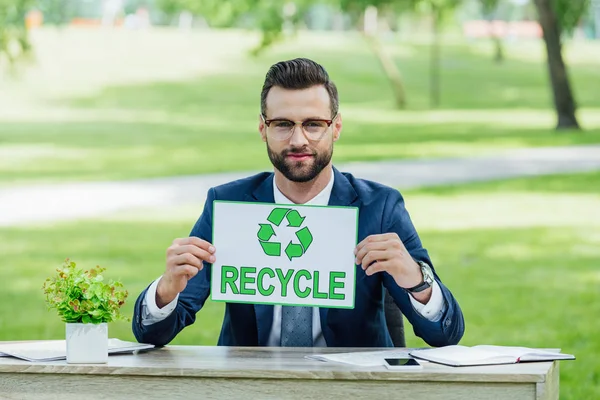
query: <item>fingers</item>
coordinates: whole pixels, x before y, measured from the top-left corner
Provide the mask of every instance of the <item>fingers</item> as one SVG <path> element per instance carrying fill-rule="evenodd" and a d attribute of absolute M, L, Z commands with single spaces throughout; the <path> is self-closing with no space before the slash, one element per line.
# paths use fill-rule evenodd
<path fill-rule="evenodd" d="M 386 261 L 393 257 L 393 253 L 387 250 L 376 250 L 372 251 L 369 251 L 365 256 L 362 261 L 362 265 L 363 271 L 371 267 L 369 266 L 375 262 L 381 262 Z"/>
<path fill-rule="evenodd" d="M 213 253 L 215 252 L 214 246 L 210 243 L 200 238 L 191 236 L 192 237 L 180 238 L 173 240 L 173 246 L 178 246 L 193 245 L 198 247 L 206 251 Z"/>
<path fill-rule="evenodd" d="M 172 245 L 167 250 L 167 264 L 171 266 L 171 268 L 176 269 L 180 266 L 186 266 L 196 269 L 196 273 L 203 268 L 203 260 L 209 263 L 213 263 L 217 260 L 214 254 L 216 250 L 212 244 L 204 240 L 197 237 L 188 237 L 186 238 L 179 238 L 174 240 Z"/>
<path fill-rule="evenodd" d="M 388 241 L 377 241 L 373 242 L 368 242 L 357 251 L 356 256 L 356 264 L 362 264 L 364 263 L 363 259 L 369 252 L 387 250 L 390 245 Z"/>
<path fill-rule="evenodd" d="M 399 241 L 401 242 L 399 236 L 395 233 L 387 233 L 383 234 L 379 234 L 369 235 L 358 244 L 355 249 L 355 254 L 358 254 L 362 248 L 370 244 L 380 242 L 384 242 L 392 240 Z"/>
<path fill-rule="evenodd" d="M 172 264 L 174 267 L 186 265 L 192 266 L 198 269 L 203 269 L 203 264 L 201 260 L 192 254 L 188 253 L 184 253 L 186 254 L 182 254 L 174 256 L 171 259 Z"/>
<path fill-rule="evenodd" d="M 180 265 L 175 268 L 179 270 L 178 271 L 174 271 L 179 275 L 186 275 L 188 279 L 188 280 L 192 278 L 197 275 L 201 268 L 200 269 L 195 266 L 189 265 Z"/>
<path fill-rule="evenodd" d="M 161 289 L 161 304 L 167 304 L 174 299 L 177 293 L 181 293 L 186 287 L 188 281 L 197 275 L 203 268 L 205 261 L 209 263 L 214 263 L 216 259 L 214 254 L 216 250 L 214 246 L 210 243 L 197 237 L 188 237 L 184 238 L 178 238 L 174 240 L 167 250 L 166 270 L 164 275 L 165 279 L 158 282 Z M 157 287 L 157 296 L 159 291 Z"/>
<path fill-rule="evenodd" d="M 389 267 L 390 267 L 391 263 L 390 261 L 377 261 L 371 265 L 365 270 L 365 274 L 369 276 L 384 271 L 388 271 Z"/>
<path fill-rule="evenodd" d="M 188 253 L 193 255 L 199 259 L 206 261 L 213 264 L 215 260 L 215 256 L 210 252 L 198 247 L 194 245 L 181 245 L 179 246 L 171 247 L 168 251 L 174 256 Z"/>

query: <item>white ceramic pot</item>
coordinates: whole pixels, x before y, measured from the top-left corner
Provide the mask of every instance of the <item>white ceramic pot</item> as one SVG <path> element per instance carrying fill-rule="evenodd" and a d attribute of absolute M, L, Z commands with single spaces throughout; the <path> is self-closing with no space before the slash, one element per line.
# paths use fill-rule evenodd
<path fill-rule="evenodd" d="M 70 323 L 66 323 L 66 347 L 67 363 L 74 363 L 78 364 L 85 363 L 93 364 L 100 363 L 108 363 L 108 328 L 107 323 L 98 324 Z"/>

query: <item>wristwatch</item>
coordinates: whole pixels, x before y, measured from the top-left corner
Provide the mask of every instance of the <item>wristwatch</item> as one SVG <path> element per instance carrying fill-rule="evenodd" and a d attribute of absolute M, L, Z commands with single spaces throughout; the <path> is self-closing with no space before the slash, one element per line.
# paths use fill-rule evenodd
<path fill-rule="evenodd" d="M 434 281 L 434 276 L 431 267 L 426 263 L 422 261 L 415 260 L 420 267 L 423 277 L 423 282 L 413 287 L 405 289 L 412 293 L 416 293 L 425 290 L 430 287 L 431 287 Z"/>

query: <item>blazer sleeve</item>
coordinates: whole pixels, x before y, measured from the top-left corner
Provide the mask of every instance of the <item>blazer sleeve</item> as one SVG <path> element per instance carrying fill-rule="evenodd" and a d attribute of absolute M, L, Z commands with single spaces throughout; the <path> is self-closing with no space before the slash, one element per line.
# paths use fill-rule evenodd
<path fill-rule="evenodd" d="M 404 315 L 413 327 L 415 335 L 423 339 L 428 345 L 437 347 L 441 346 L 457 344 L 464 334 L 465 326 L 463 314 L 458 303 L 451 292 L 442 282 L 434 268 L 427 251 L 423 246 L 417 232 L 405 207 L 404 199 L 398 191 L 394 190 L 388 196 L 384 207 L 382 231 L 387 233 L 396 232 L 413 259 L 425 262 L 432 267 L 435 278 L 439 285 L 445 301 L 446 309 L 441 318 L 434 323 L 418 313 L 412 305 L 409 298 L 410 294 L 398 285 L 390 274 L 383 273 L 383 283 Z"/>
<path fill-rule="evenodd" d="M 204 267 L 198 274 L 188 281 L 186 288 L 180 293 L 175 310 L 165 319 L 150 325 L 142 325 L 142 301 L 150 285 L 139 295 L 135 304 L 132 325 L 134 335 L 139 342 L 153 344 L 159 346 L 165 345 L 172 341 L 181 330 L 195 322 L 196 313 L 202 308 L 210 293 L 211 264 L 204 262 Z M 190 236 L 195 236 L 212 243 L 212 205 L 215 198 L 214 188 L 211 188 L 208 192 L 203 212 L 191 230 Z"/>

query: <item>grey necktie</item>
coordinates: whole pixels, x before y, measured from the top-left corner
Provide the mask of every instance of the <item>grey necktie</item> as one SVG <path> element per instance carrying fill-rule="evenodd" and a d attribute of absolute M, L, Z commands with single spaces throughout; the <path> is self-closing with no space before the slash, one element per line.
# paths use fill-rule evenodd
<path fill-rule="evenodd" d="M 290 306 L 282 306 L 281 339 L 281 346 L 288 347 L 313 347 L 312 332 L 312 317 L 313 311 L 312 307 Z"/>

